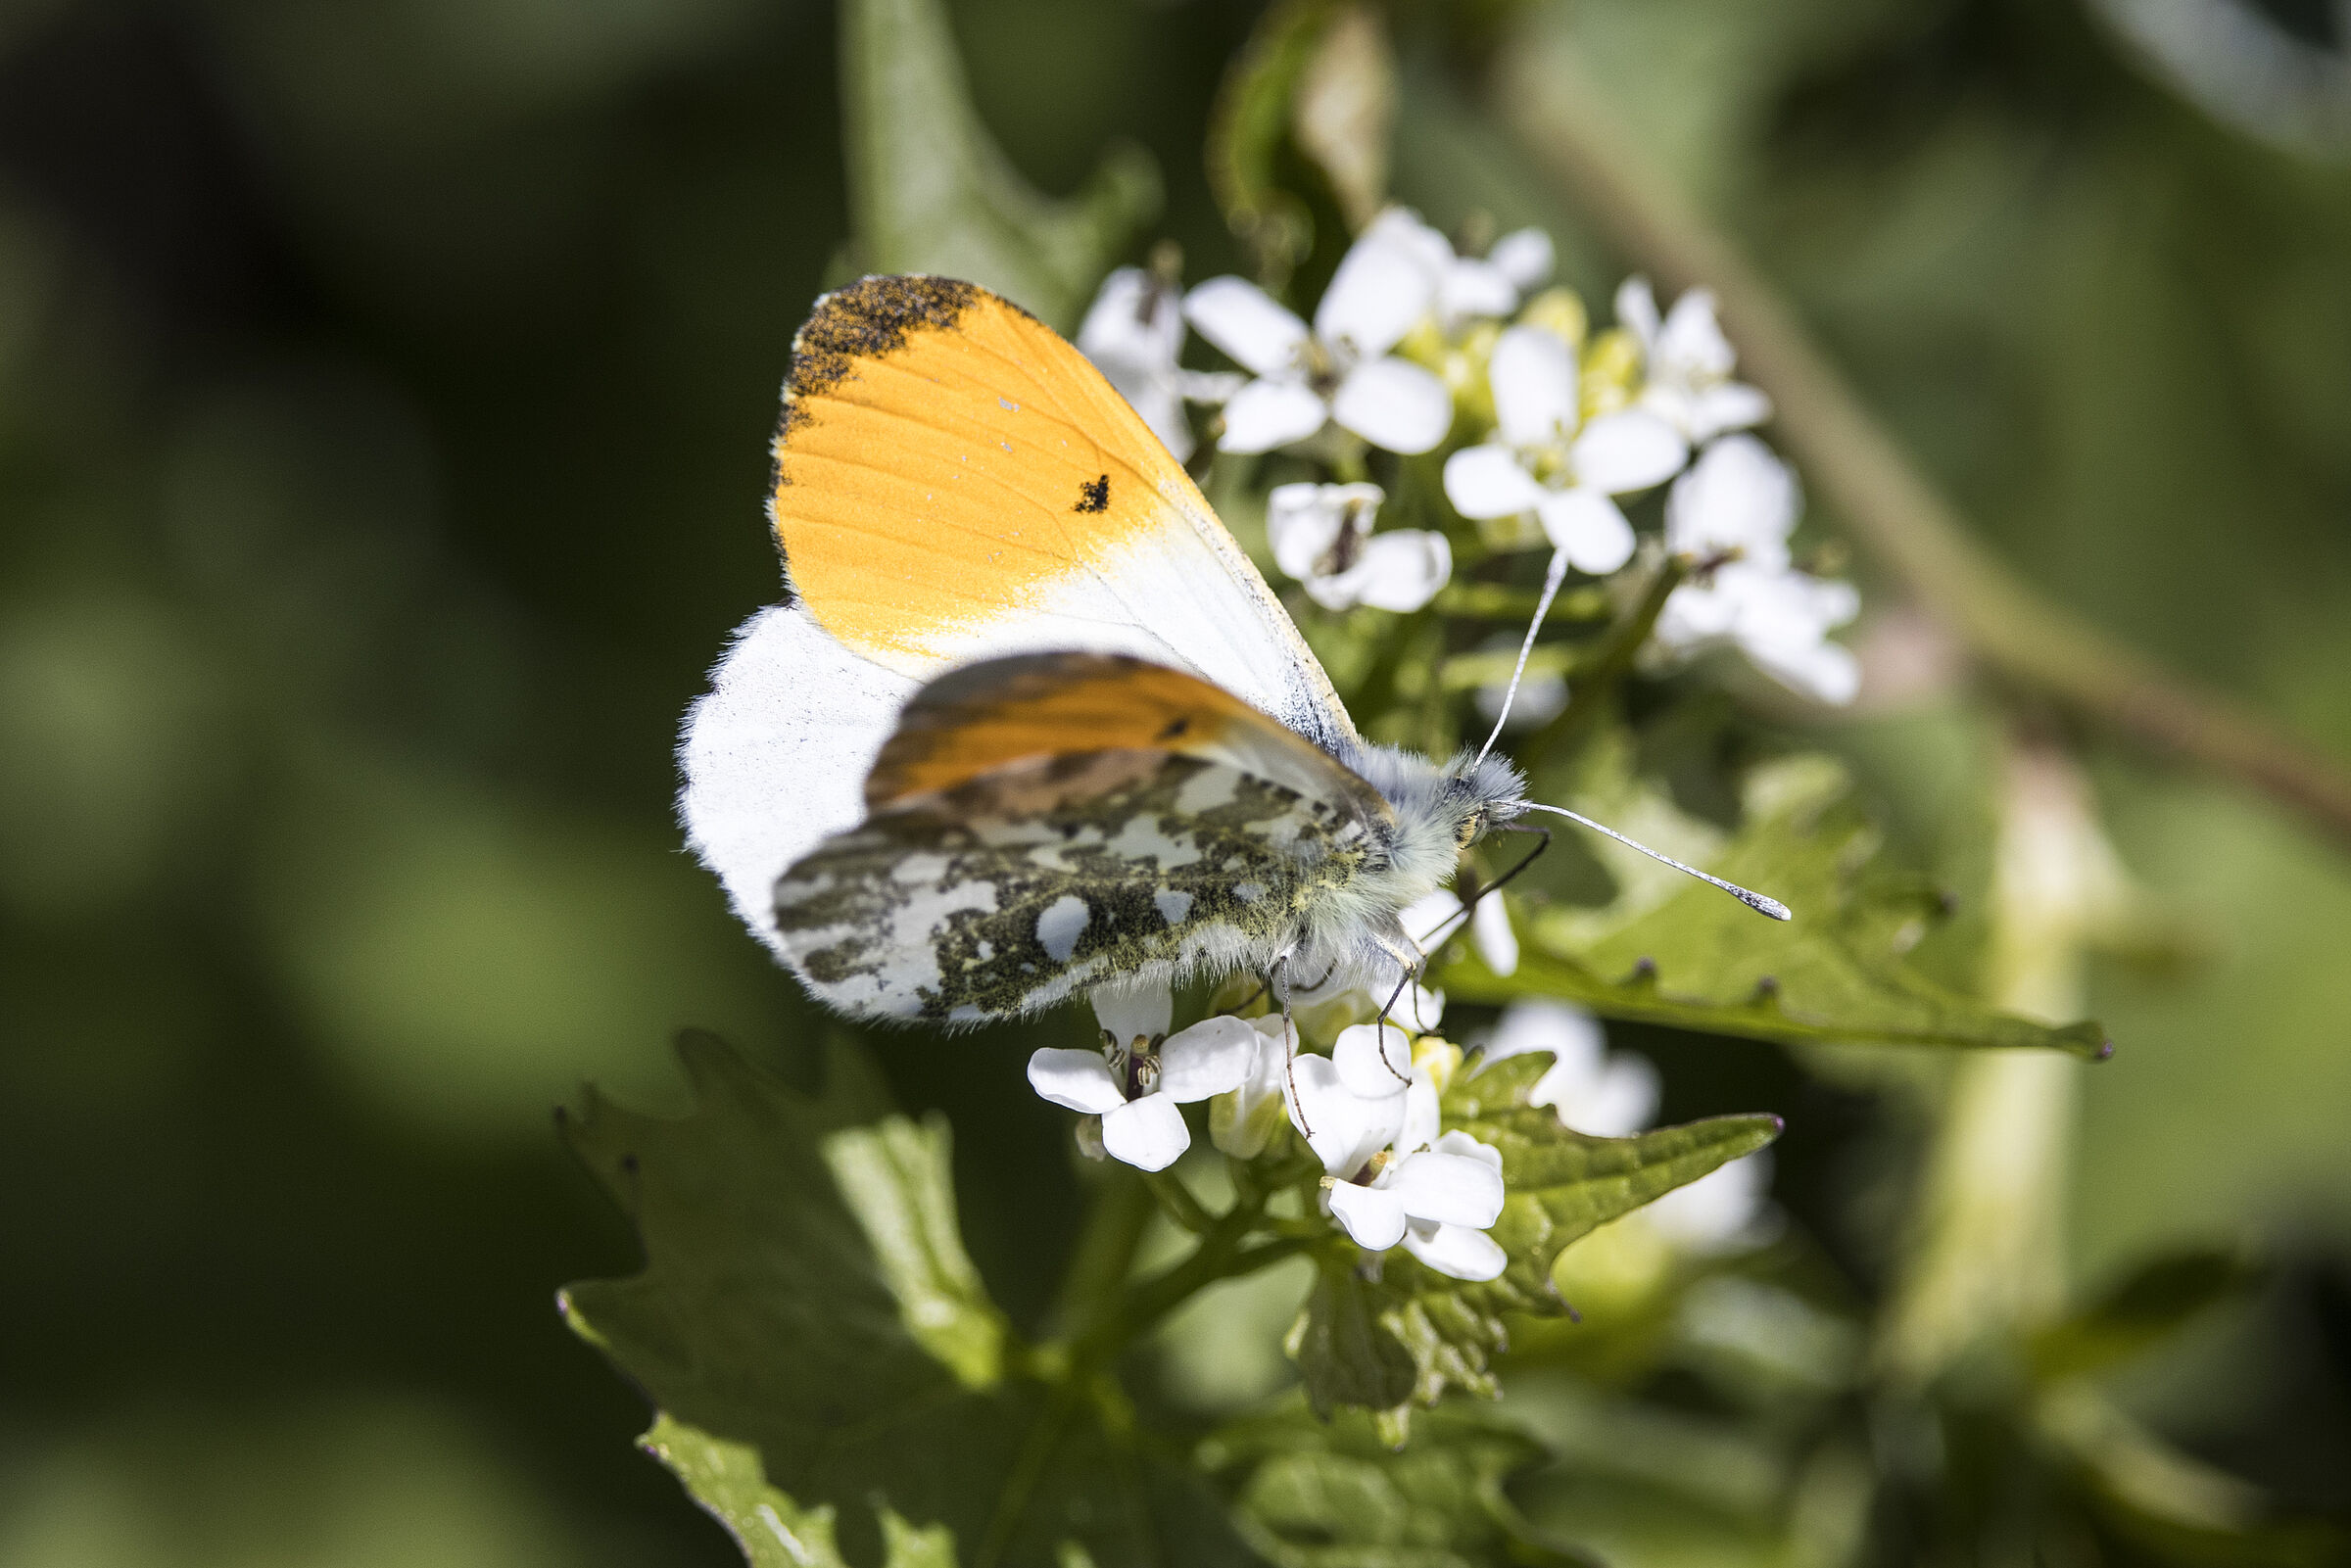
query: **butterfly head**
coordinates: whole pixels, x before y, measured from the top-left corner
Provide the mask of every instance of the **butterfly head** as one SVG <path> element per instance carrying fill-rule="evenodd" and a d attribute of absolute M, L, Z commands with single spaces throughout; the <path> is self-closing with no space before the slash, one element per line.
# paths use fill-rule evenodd
<path fill-rule="evenodd" d="M 1396 813 L 1397 829 L 1389 859 L 1406 902 L 1451 879 L 1461 854 L 1489 832 L 1522 814 L 1525 781 L 1514 767 L 1499 756 L 1474 757 L 1466 751 L 1444 763 L 1400 748 L 1368 747 L 1350 763 L 1388 799 Z"/>
<path fill-rule="evenodd" d="M 1487 833 L 1523 814 L 1525 780 L 1507 760 L 1491 755 L 1473 758 L 1464 752 L 1446 767 L 1440 802 L 1452 826 L 1456 851 L 1465 851 Z"/>

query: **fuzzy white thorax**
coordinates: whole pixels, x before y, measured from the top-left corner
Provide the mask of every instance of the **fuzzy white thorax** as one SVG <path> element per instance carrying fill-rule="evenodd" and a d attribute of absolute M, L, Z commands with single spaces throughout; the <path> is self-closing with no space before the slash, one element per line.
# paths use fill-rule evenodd
<path fill-rule="evenodd" d="M 1338 749 L 1338 759 L 1375 788 L 1395 810 L 1393 835 L 1376 856 L 1342 888 L 1327 895 L 1312 913 L 1289 961 L 1301 984 L 1329 976 L 1369 989 L 1393 985 L 1419 963 L 1418 949 L 1401 924 L 1400 912 L 1453 879 L 1462 850 L 1493 827 L 1515 818 L 1524 810 L 1524 779 L 1509 761 L 1493 755 L 1475 759 L 1465 750 L 1445 763 L 1402 748 L 1355 740 Z"/>

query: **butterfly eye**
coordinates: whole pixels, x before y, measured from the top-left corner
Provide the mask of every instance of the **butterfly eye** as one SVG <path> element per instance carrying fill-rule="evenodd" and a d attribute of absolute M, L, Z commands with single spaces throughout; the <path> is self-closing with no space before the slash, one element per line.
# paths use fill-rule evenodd
<path fill-rule="evenodd" d="M 1465 849 L 1479 836 L 1485 825 L 1486 811 L 1481 807 L 1468 814 L 1457 831 L 1457 849 Z"/>

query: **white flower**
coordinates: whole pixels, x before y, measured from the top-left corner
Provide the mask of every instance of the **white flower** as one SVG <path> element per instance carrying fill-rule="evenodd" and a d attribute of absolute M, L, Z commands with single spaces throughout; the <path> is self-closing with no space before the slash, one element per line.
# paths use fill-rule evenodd
<path fill-rule="evenodd" d="M 1486 261 L 1499 270 L 1523 297 L 1549 279 L 1555 265 L 1556 254 L 1552 238 L 1540 228 L 1526 227 L 1502 236 L 1489 250 Z"/>
<path fill-rule="evenodd" d="M 1666 507 L 1668 546 L 1700 562 L 1700 574 L 1676 588 L 1659 614 L 1655 638 L 1666 650 L 1687 651 L 1721 642 L 1736 645 L 1757 667 L 1792 689 L 1833 705 L 1850 702 L 1859 688 L 1859 665 L 1850 651 L 1828 639 L 1828 633 L 1855 618 L 1859 596 L 1849 584 L 1813 578 L 1791 567 L 1788 541 L 1801 508 L 1793 473 L 1757 440 L 1742 433 L 1717 440 L 1675 483 Z"/>
<path fill-rule="evenodd" d="M 1284 1080 L 1298 1042 L 1295 1025 L 1277 1013 L 1270 1013 L 1250 1022 L 1259 1037 L 1250 1072 L 1235 1088 L 1217 1098 L 1211 1106 L 1211 1140 L 1219 1150 L 1237 1159 L 1252 1160 L 1265 1151 L 1284 1121 Z"/>
<path fill-rule="evenodd" d="M 1789 540 L 1801 512 L 1800 493 L 1794 472 L 1754 436 L 1739 433 L 1709 445 L 1675 482 L 1666 503 L 1666 544 L 1674 552 L 1702 559 L 1726 554 L 1748 564 L 1777 571 L 1790 565 Z"/>
<path fill-rule="evenodd" d="M 1498 422 L 1497 440 L 1458 451 L 1447 461 L 1443 478 L 1448 499 L 1464 518 L 1488 519 L 1534 513 L 1554 546 L 1578 569 L 1600 576 L 1615 570 L 1631 557 L 1635 542 L 1631 527 L 1611 497 L 1656 486 L 1679 470 L 1688 456 L 1686 442 L 1672 426 L 1655 413 L 1637 407 L 1582 422 L 1576 355 L 1564 340 L 1541 327 L 1518 326 L 1500 334 L 1488 369 Z"/>
<path fill-rule="evenodd" d="M 1553 1000 L 1525 999 L 1509 1005 L 1483 1049 L 1489 1063 L 1537 1051 L 1550 1053 L 1555 1061 L 1530 1091 L 1529 1104 L 1554 1107 L 1562 1124 L 1592 1137 L 1624 1137 L 1646 1126 L 1656 1111 L 1660 1087 L 1655 1069 L 1645 1058 L 1627 1053 L 1607 1053 L 1601 1022 L 1586 1011 Z"/>
<path fill-rule="evenodd" d="M 1508 1264 L 1503 1249 L 1485 1232 L 1500 1218 L 1504 1198 L 1500 1152 L 1459 1131 L 1440 1133 L 1437 1092 L 1427 1071 L 1411 1068 L 1406 1037 L 1396 1027 L 1371 1024 L 1343 1029 L 1330 1057 L 1299 1056 L 1293 1065 L 1287 1100 L 1292 1120 L 1329 1173 L 1324 1187 L 1332 1215 L 1358 1246 L 1379 1253 L 1401 1243 L 1427 1266 L 1457 1278 L 1473 1281 L 1495 1278 Z"/>
<path fill-rule="evenodd" d="M 1642 344 L 1646 382 L 1638 404 L 1672 423 L 1693 446 L 1702 446 L 1723 432 L 1753 426 L 1771 417 L 1769 398 L 1757 388 L 1731 380 L 1737 355 L 1717 324 L 1713 295 L 1702 287 L 1686 291 L 1661 320 L 1648 280 L 1636 276 L 1621 284 L 1614 303 L 1618 320 Z"/>
<path fill-rule="evenodd" d="M 1522 296 L 1549 278 L 1555 262 L 1554 247 L 1548 235 L 1538 228 L 1525 228 L 1501 237 L 1482 259 L 1459 255 L 1445 235 L 1405 208 L 1391 207 L 1374 219 L 1362 237 L 1393 245 L 1415 259 L 1431 280 L 1434 311 L 1443 330 L 1450 335 L 1468 319 L 1506 317 L 1517 309 Z"/>
<path fill-rule="evenodd" d="M 1434 305 L 1437 284 L 1417 244 L 1397 228 L 1374 222 L 1347 253 L 1318 307 L 1312 328 L 1257 286 L 1233 275 L 1211 278 L 1190 291 L 1183 311 L 1198 332 L 1254 376 L 1225 403 L 1222 450 L 1257 453 L 1306 439 L 1332 421 L 1377 447 L 1408 454 L 1427 451 L 1443 440 L 1452 419 L 1452 397 L 1438 376 L 1388 353 Z"/>
<path fill-rule="evenodd" d="M 1830 631 L 1850 621 L 1858 611 L 1858 596 L 1848 583 L 1819 580 L 1792 570 L 1776 572 L 1733 562 L 1716 569 L 1705 579 L 1677 586 L 1661 611 L 1655 633 L 1659 645 L 1680 652 L 1711 643 L 1734 643 L 1749 660 L 1783 685 L 1825 704 L 1848 704 L 1859 690 L 1860 665 L 1850 650 L 1827 639 Z"/>
<path fill-rule="evenodd" d="M 1126 266 L 1106 277 L 1078 334 L 1077 347 L 1095 364 L 1181 463 L 1189 458 L 1196 444 L 1182 405 L 1187 401 L 1220 404 L 1236 392 L 1244 379 L 1225 374 L 1184 371 L 1178 364 L 1185 332 L 1178 293 L 1145 269 Z"/>
<path fill-rule="evenodd" d="M 1767 1199 L 1772 1167 L 1768 1152 L 1759 1152 L 1730 1162 L 1695 1181 L 1669 1191 L 1638 1212 L 1655 1231 L 1675 1247 L 1702 1254 L 1717 1254 L 1745 1249 L 1768 1241 L 1779 1224 Z"/>
<path fill-rule="evenodd" d="M 1402 529 L 1375 535 L 1371 531 L 1383 491 L 1368 483 L 1338 485 L 1302 482 L 1276 486 L 1269 496 L 1267 518 L 1268 539 L 1279 569 L 1304 584 L 1308 595 L 1325 608 L 1337 610 L 1364 604 L 1400 613 L 1421 609 L 1449 580 L 1452 564 L 1450 545 L 1441 533 Z"/>
<path fill-rule="evenodd" d="M 1247 1080 L 1258 1054 L 1260 1036 L 1247 1021 L 1224 1016 L 1207 1019 L 1172 1035 L 1165 1034 L 1173 1009 L 1166 989 L 1146 992 L 1106 987 L 1094 992 L 1095 1010 L 1106 1039 L 1101 1050 L 1040 1048 L 1029 1059 L 1028 1077 L 1038 1093 L 1051 1102 L 1101 1119 L 1101 1143 L 1107 1154 L 1145 1170 L 1162 1170 L 1183 1153 L 1191 1141 L 1178 1106 L 1231 1091 Z"/>
<path fill-rule="evenodd" d="M 1508 976 L 1516 971 L 1520 947 L 1500 891 L 1488 890 L 1478 899 L 1468 921 L 1472 941 L 1486 967 L 1497 975 Z M 1425 952 L 1455 932 L 1463 908 L 1461 898 L 1449 888 L 1439 888 L 1407 906 L 1399 917 L 1409 937 Z"/>

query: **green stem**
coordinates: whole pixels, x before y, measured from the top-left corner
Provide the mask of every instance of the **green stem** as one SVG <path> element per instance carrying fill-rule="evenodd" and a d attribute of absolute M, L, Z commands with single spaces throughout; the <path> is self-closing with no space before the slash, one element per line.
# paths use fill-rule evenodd
<path fill-rule="evenodd" d="M 1103 1169 L 1080 1236 L 1047 1320 L 1056 1335 L 1066 1340 L 1081 1335 L 1114 1305 L 1132 1268 L 1134 1256 L 1154 1209 L 1153 1192 L 1140 1172 L 1113 1161 Z"/>
<path fill-rule="evenodd" d="M 1051 1315 L 1061 1337 L 1036 1348 L 1029 1364 L 1049 1387 L 1046 1401 L 1030 1427 L 974 1558 L 975 1568 L 993 1568 L 1001 1559 L 1074 1412 L 1088 1400 L 1104 1409 L 1108 1428 L 1122 1431 L 1125 1398 L 1109 1371 L 1126 1347 L 1208 1284 L 1255 1271 L 1319 1243 L 1324 1234 L 1286 1237 L 1246 1245 L 1265 1224 L 1266 1195 L 1252 1184 L 1241 1186 L 1241 1197 L 1223 1215 L 1212 1215 L 1173 1177 L 1117 1166 L 1104 1172 Z M 1204 1238 L 1189 1256 L 1146 1280 L 1125 1284 L 1156 1198 Z"/>
<path fill-rule="evenodd" d="M 1144 1179 L 1148 1190 L 1171 1220 L 1195 1235 L 1204 1235 L 1214 1228 L 1218 1218 L 1208 1212 L 1178 1178 L 1166 1171 L 1147 1173 Z"/>
<path fill-rule="evenodd" d="M 1714 291 L 1725 331 L 1740 346 L 1742 373 L 1772 396 L 1778 435 L 1852 534 L 1930 614 L 2001 675 L 2166 751 L 2187 756 L 2262 789 L 2351 839 L 2351 772 L 2247 708 L 2179 677 L 2043 597 L 1976 542 L 1959 510 L 1920 472 L 1812 339 L 1780 292 L 1645 157 L 1611 119 L 1588 74 L 1568 52 L 1531 37 L 1499 51 L 1489 103 L 1536 163 L 1598 222 L 1624 254 L 1670 290 L 1703 284 Z"/>

